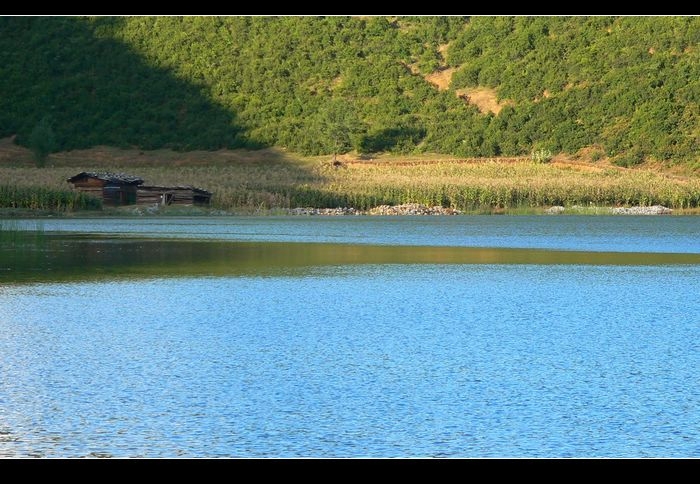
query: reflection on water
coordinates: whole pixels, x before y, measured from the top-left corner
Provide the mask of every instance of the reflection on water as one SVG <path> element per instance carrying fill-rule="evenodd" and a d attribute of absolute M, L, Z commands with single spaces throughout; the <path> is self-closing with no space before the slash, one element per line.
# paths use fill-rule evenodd
<path fill-rule="evenodd" d="M 197 240 L 193 224 L 183 238 L 105 229 L 101 234 L 42 230 L 0 230 L 0 457 L 425 457 L 700 457 L 700 419 L 697 369 L 700 364 L 699 304 L 700 270 L 697 230 L 688 220 L 663 219 L 663 224 L 626 220 L 614 235 L 607 219 L 601 219 L 602 230 L 589 219 L 584 233 L 612 235 L 607 243 L 581 235 L 581 248 L 573 235 L 556 239 L 557 228 L 519 226 L 505 243 L 493 234 L 508 234 L 507 223 L 484 217 L 483 238 L 458 238 L 461 222 L 431 221 L 432 239 L 412 221 L 392 220 L 386 237 L 373 221 L 297 221 L 257 226 L 251 221 L 241 221 L 259 241 L 226 237 Z M 358 227 L 368 228 L 369 237 L 353 244 Z M 482 247 L 467 245 L 477 240 L 501 243 Z M 215 230 L 234 230 L 210 221 Z"/>
<path fill-rule="evenodd" d="M 158 277 L 264 275 L 300 274 L 314 267 L 366 264 L 494 264 L 645 265 L 700 264 L 700 254 L 570 251 L 535 249 L 424 246 L 403 246 L 285 242 L 250 242 L 161 239 L 140 239 L 124 237 L 66 235 L 18 232 L 10 243 L 0 244 L 0 282 L 6 283 L 17 282 L 108 279 L 132 277 Z"/>
<path fill-rule="evenodd" d="M 113 219 L 68 219 L 20 220 L 12 222 L 15 227 L 24 230 L 36 230 L 38 225 L 46 233 L 53 232 L 118 236 L 137 236 L 145 238 L 178 238 L 257 242 L 309 242 L 403 246 L 488 247 L 613 252 L 700 253 L 700 218 L 693 216 L 651 217 L 616 216 L 491 216 L 427 217 L 421 216 L 353 217 L 156 217 Z"/>

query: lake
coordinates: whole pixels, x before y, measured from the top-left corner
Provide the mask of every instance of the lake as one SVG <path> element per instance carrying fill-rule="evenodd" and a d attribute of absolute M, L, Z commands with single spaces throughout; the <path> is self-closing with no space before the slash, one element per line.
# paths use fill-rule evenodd
<path fill-rule="evenodd" d="M 700 218 L 689 216 L 464 216 L 444 217 L 220 217 L 68 218 L 0 221 L 0 457 L 602 457 L 700 457 L 700 297 Z"/>

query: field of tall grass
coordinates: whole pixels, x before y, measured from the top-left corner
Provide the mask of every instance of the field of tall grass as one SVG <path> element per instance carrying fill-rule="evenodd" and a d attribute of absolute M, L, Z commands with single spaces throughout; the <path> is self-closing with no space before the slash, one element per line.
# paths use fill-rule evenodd
<path fill-rule="evenodd" d="M 82 193 L 63 188 L 61 189 L 38 185 L 30 185 L 24 186 L 16 184 L 5 184 L 0 186 L 0 208 L 23 209 L 56 212 L 71 212 L 81 210 L 96 210 L 102 208 L 102 201 Z"/>
<path fill-rule="evenodd" d="M 79 210 L 98 207 L 78 194 L 66 195 L 70 187 L 66 179 L 82 171 L 124 172 L 142 177 L 148 185 L 193 185 L 213 192 L 212 208 L 230 211 L 242 211 L 313 207 L 318 208 L 349 207 L 364 210 L 383 204 L 419 203 L 431 206 L 438 205 L 463 211 L 504 210 L 547 207 L 552 205 L 575 206 L 640 206 L 662 205 L 674 209 L 695 209 L 700 207 L 700 179 L 696 176 L 678 176 L 651 170 L 618 168 L 608 164 L 563 162 L 537 163 L 529 159 L 485 159 L 481 160 L 429 159 L 345 160 L 337 167 L 327 159 L 286 156 L 263 156 L 242 160 L 229 160 L 218 151 L 210 163 L 206 159 L 206 153 L 201 153 L 200 159 L 156 161 L 149 157 L 139 163 L 118 158 L 93 161 L 84 158 L 59 157 L 47 166 L 39 168 L 23 163 L 0 163 L 0 207 L 53 208 L 59 210 Z"/>

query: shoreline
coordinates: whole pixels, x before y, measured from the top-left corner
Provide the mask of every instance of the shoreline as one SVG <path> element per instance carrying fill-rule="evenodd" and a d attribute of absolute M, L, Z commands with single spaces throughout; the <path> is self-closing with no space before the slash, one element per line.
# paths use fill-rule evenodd
<path fill-rule="evenodd" d="M 65 212 L 16 208 L 0 208 L 0 219 L 27 218 L 112 218 L 135 217 L 251 217 L 272 216 L 305 217 L 345 217 L 360 216 L 367 217 L 426 216 L 430 217 L 441 216 L 507 215 L 516 216 L 528 215 L 549 216 L 557 215 L 612 216 L 691 216 L 700 215 L 700 209 L 671 209 L 661 205 L 618 207 L 592 206 L 573 206 L 529 207 L 505 209 L 491 209 L 464 211 L 437 206 L 429 206 L 422 204 L 411 203 L 392 206 L 383 205 L 367 210 L 359 210 L 352 207 L 324 208 L 304 207 L 288 208 L 224 210 L 190 206 L 162 207 L 157 205 L 110 207 L 100 210 L 85 210 Z"/>

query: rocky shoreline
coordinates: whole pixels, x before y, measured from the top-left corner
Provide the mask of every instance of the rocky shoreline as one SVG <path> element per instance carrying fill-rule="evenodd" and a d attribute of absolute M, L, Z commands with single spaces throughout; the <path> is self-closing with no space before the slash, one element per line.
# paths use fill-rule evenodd
<path fill-rule="evenodd" d="M 462 213 L 459 210 L 437 206 L 430 207 L 423 204 L 410 203 L 395 206 L 385 205 L 381 205 L 370 209 L 366 211 L 358 210 L 351 207 L 329 208 L 297 208 L 289 209 L 288 213 L 291 215 L 316 215 L 327 216 L 350 215 L 458 215 Z"/>
<path fill-rule="evenodd" d="M 544 211 L 547 214 L 576 213 L 593 213 L 600 214 L 623 215 L 667 215 L 673 213 L 672 209 L 659 205 L 651 206 L 617 207 L 587 207 L 573 206 L 568 209 L 562 206 L 553 206 Z"/>
<path fill-rule="evenodd" d="M 643 206 L 631 207 L 616 207 L 611 209 L 611 214 L 634 215 L 658 215 L 671 214 L 672 210 L 666 207 L 658 205 L 644 207 Z"/>
<path fill-rule="evenodd" d="M 419 215 L 423 216 L 434 215 L 458 215 L 463 212 L 455 209 L 436 206 L 429 206 L 422 204 L 410 203 L 394 206 L 382 205 L 363 211 L 351 207 L 329 208 L 294 208 L 287 211 L 288 215 L 325 216 L 371 215 Z M 585 214 L 637 215 L 663 215 L 672 214 L 672 209 L 659 205 L 652 206 L 616 207 L 590 207 L 574 206 L 567 208 L 563 206 L 553 206 L 543 211 L 546 214 L 560 214 L 564 213 Z"/>
<path fill-rule="evenodd" d="M 287 211 L 288 215 L 325 216 L 371 215 L 419 215 L 423 216 L 434 215 L 458 215 L 463 212 L 455 209 L 436 206 L 429 206 L 422 204 L 410 203 L 394 206 L 382 205 L 363 211 L 351 207 L 329 208 L 294 208 Z M 567 208 L 563 206 L 553 206 L 543 211 L 546 214 L 560 214 L 564 213 L 585 214 L 637 215 L 667 215 L 672 213 L 672 209 L 659 205 L 652 206 L 616 207 L 590 207 L 574 206 Z"/>
<path fill-rule="evenodd" d="M 293 208 L 286 211 L 288 215 L 305 216 L 314 216 L 318 215 L 323 216 L 334 216 L 357 215 L 364 215 L 365 213 L 350 207 L 328 208 L 299 207 L 297 208 Z"/>
<path fill-rule="evenodd" d="M 451 208 L 447 208 L 439 206 L 429 206 L 413 203 L 394 206 L 385 205 L 381 205 L 373 208 L 368 211 L 368 215 L 459 215 L 461 211 Z"/>
<path fill-rule="evenodd" d="M 283 214 L 293 216 L 358 216 L 362 215 L 369 216 L 450 216 L 464 214 L 460 210 L 438 206 L 431 206 L 415 203 L 409 203 L 394 206 L 382 205 L 366 210 L 359 210 L 352 207 L 324 208 L 302 207 L 281 210 L 277 208 L 266 214 Z M 575 206 L 568 207 L 560 206 L 552 206 L 540 212 L 547 215 L 566 214 L 609 215 L 667 215 L 673 213 L 672 209 L 659 205 L 649 206 L 617 207 Z M 150 215 L 175 214 L 186 215 L 191 213 L 186 211 L 170 212 L 157 205 L 143 207 L 137 206 L 123 212 L 132 215 Z M 209 211 L 198 211 L 197 215 L 208 215 L 221 216 L 236 215 L 236 213 L 220 210 L 213 210 Z"/>

